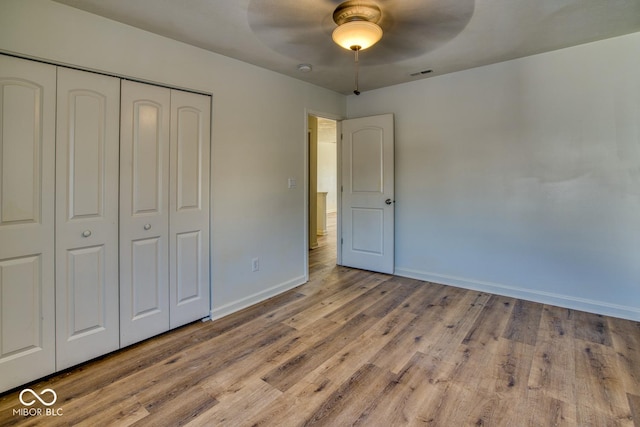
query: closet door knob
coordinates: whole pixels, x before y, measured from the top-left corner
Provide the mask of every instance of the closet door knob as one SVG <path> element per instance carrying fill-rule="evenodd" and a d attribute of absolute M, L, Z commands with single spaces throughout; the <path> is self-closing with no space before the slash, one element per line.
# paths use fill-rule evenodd
<path fill-rule="evenodd" d="M 86 238 L 90 236 L 92 235 L 90 234 L 92 234 L 90 230 L 86 230 L 82 232 L 82 236 Z"/>
<path fill-rule="evenodd" d="M 147 224 L 149 223 L 145 224 L 143 228 L 145 229 L 143 230 L 150 230 L 151 228 L 151 224 Z"/>

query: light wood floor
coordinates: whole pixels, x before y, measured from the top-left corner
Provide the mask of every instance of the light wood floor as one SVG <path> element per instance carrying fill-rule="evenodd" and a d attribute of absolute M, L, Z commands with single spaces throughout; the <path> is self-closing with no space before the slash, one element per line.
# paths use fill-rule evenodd
<path fill-rule="evenodd" d="M 370 426 L 426 425 L 431 426 L 640 426 L 640 323 L 633 322 L 407 279 L 335 266 L 335 245 L 331 236 L 310 255 L 311 280 L 307 284 L 254 307 L 214 322 L 197 322 L 31 385 L 34 390 L 55 389 L 59 399 L 53 408 L 63 411 L 61 417 L 13 417 L 12 410 L 20 407 L 18 391 L 0 396 L 0 425 L 241 426 L 355 425 Z"/>

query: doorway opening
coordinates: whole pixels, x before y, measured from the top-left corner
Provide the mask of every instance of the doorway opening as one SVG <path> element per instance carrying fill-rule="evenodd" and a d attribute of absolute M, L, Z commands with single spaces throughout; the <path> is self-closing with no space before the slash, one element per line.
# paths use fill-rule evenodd
<path fill-rule="evenodd" d="M 309 169 L 309 204 L 308 208 L 309 216 L 308 220 L 309 240 L 309 270 L 337 265 L 337 236 L 338 196 L 338 156 L 337 131 L 338 121 L 309 114 L 308 119 Z"/>

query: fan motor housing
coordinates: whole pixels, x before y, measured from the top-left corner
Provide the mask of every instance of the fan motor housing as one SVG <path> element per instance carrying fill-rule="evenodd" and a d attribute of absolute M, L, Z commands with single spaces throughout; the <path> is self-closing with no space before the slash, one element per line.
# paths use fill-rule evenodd
<path fill-rule="evenodd" d="M 379 21 L 382 15 L 380 8 L 376 4 L 372 2 L 353 0 L 349 0 L 342 3 L 334 10 L 333 17 L 334 22 L 338 25 L 341 25 L 347 22 L 354 21 L 366 21 L 376 23 Z"/>

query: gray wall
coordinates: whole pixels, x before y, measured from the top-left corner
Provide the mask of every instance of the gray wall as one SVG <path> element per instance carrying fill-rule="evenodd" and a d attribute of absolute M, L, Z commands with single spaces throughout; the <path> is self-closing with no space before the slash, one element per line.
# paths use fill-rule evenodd
<path fill-rule="evenodd" d="M 347 98 L 348 117 L 354 117 L 393 112 L 396 122 L 396 274 L 630 318 L 640 320 L 640 33 L 373 91 Z"/>

